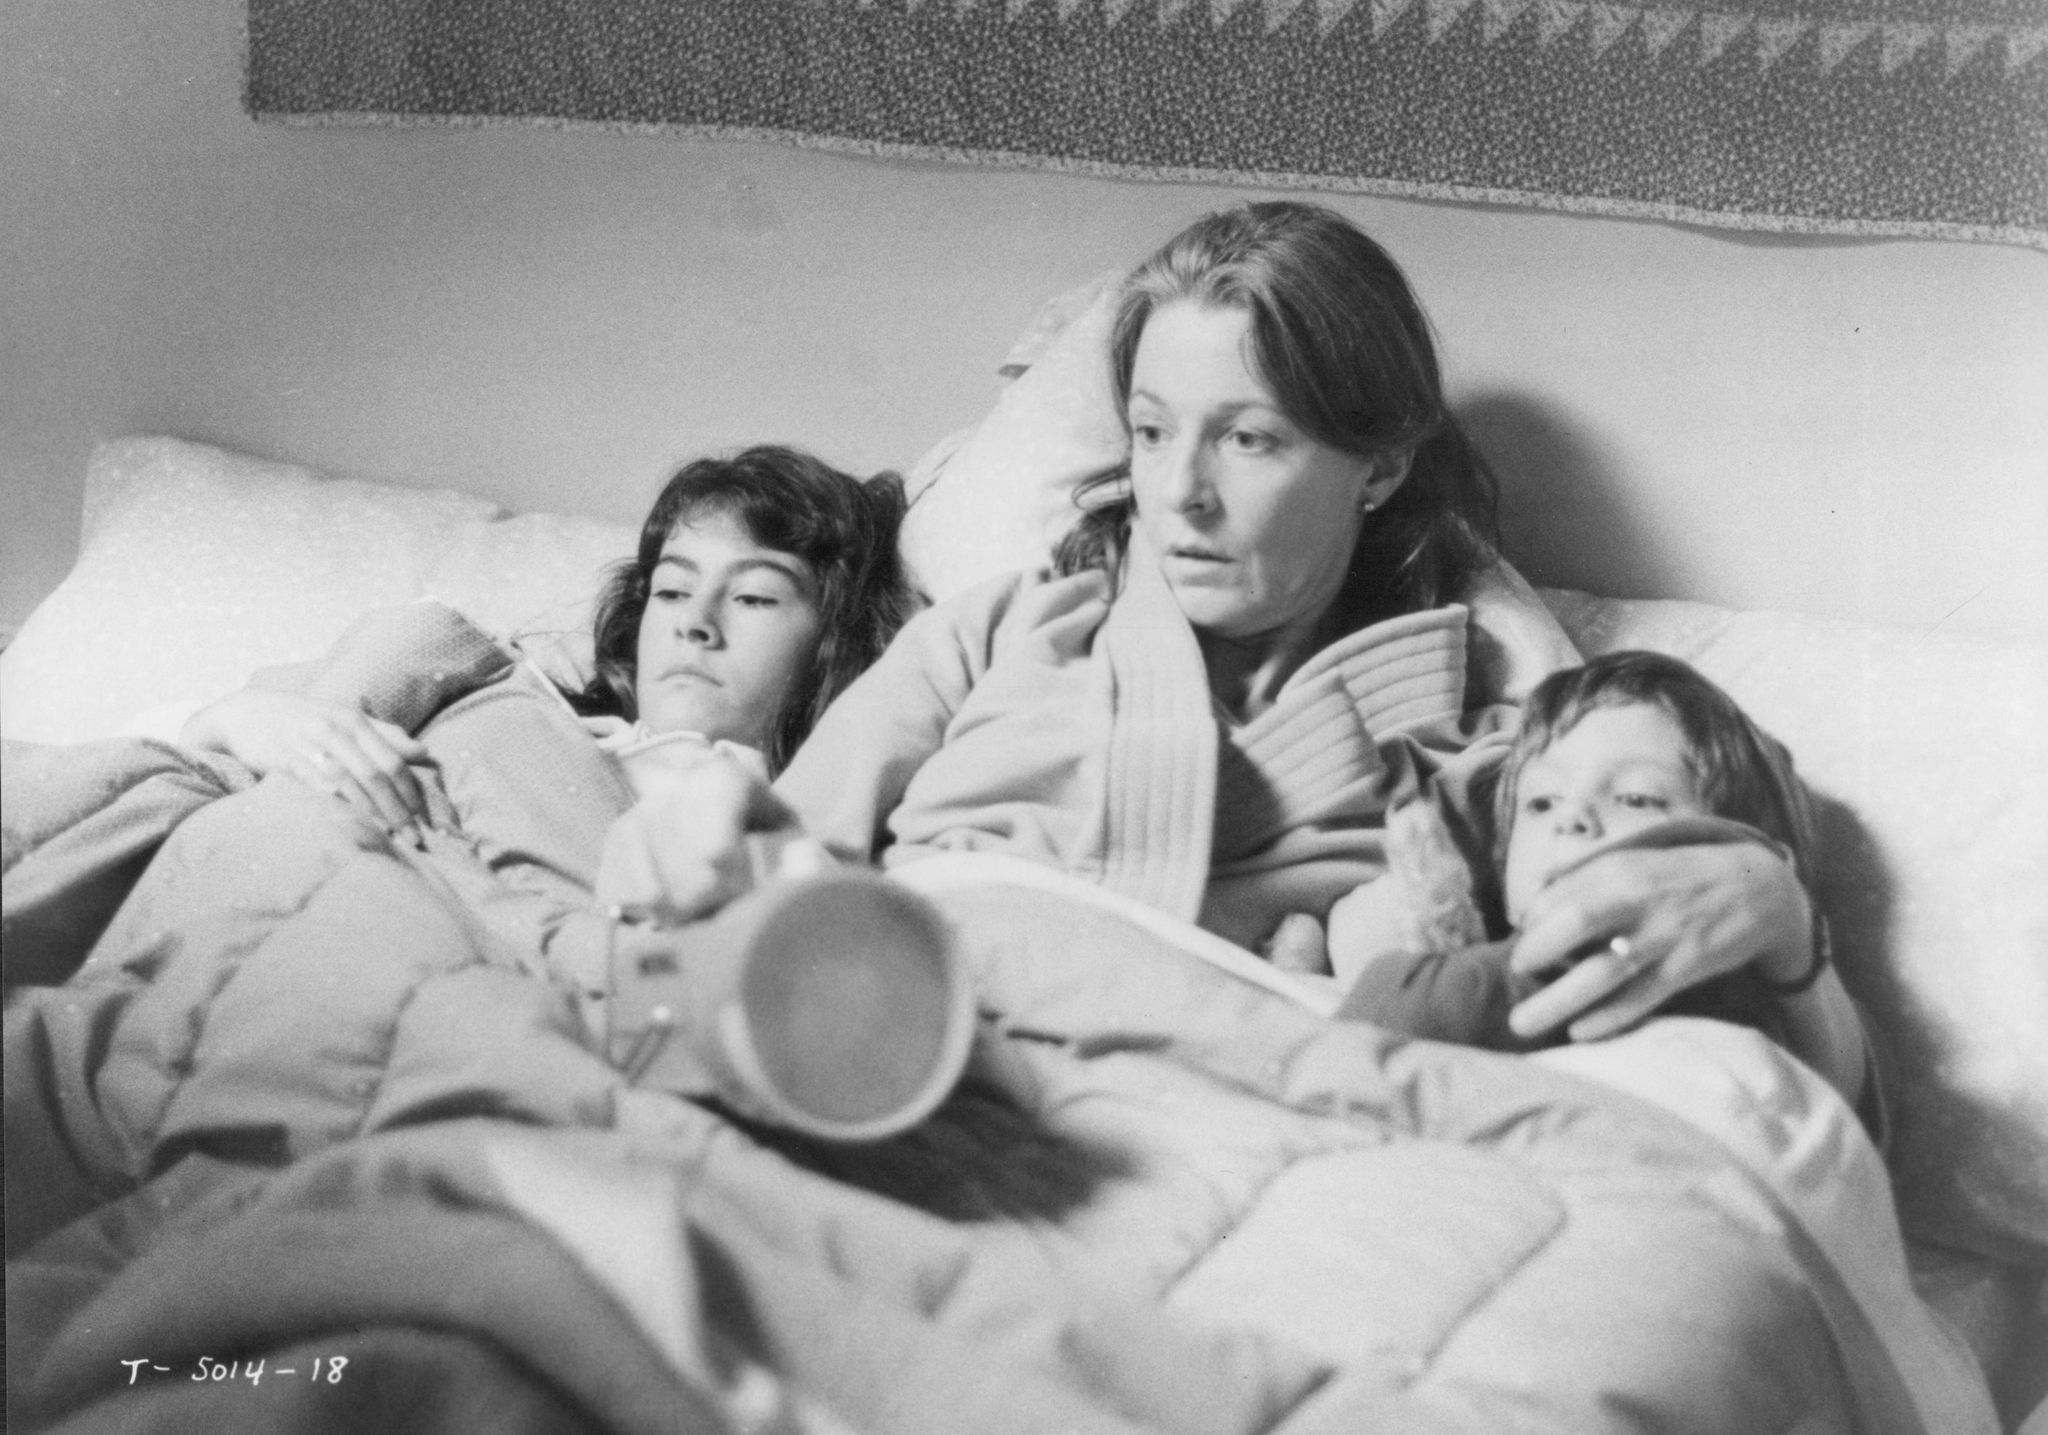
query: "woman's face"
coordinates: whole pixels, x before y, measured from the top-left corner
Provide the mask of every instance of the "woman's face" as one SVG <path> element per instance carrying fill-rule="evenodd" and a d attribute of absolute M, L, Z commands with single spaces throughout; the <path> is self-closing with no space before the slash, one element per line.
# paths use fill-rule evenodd
<path fill-rule="evenodd" d="M 635 692 L 640 722 L 657 732 L 686 730 L 759 748 L 766 744 L 789 697 L 816 656 L 823 625 L 816 603 L 816 580 L 807 562 L 791 554 L 759 545 L 739 520 L 720 511 L 687 515 L 670 534 L 650 581 L 650 594 L 638 631 Z"/>
<path fill-rule="evenodd" d="M 1362 503 L 1382 501 L 1401 480 L 1378 475 L 1375 463 L 1317 442 L 1292 422 L 1250 364 L 1250 315 L 1241 309 L 1178 301 L 1157 308 L 1146 323 L 1135 353 L 1127 418 L 1132 437 L 1132 473 L 1138 531 L 1157 559 L 1181 610 L 1199 631 L 1240 640 L 1316 622 L 1334 599 L 1344 579 L 1360 526 Z"/>

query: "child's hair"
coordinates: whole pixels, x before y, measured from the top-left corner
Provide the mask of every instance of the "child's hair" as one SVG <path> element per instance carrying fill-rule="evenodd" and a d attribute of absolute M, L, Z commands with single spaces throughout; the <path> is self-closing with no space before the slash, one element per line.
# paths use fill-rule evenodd
<path fill-rule="evenodd" d="M 1119 412 L 1128 404 L 1136 352 L 1148 321 L 1163 306 L 1184 301 L 1244 311 L 1249 316 L 1251 363 L 1290 419 L 1321 444 L 1367 459 L 1409 457 L 1409 473 L 1360 533 L 1341 603 L 1356 624 L 1447 602 L 1469 575 L 1493 561 L 1497 480 L 1447 408 L 1429 323 L 1398 265 L 1383 248 L 1333 209 L 1292 200 L 1246 204 L 1204 216 L 1167 242 L 1126 279 L 1111 338 L 1111 360 Z M 1126 465 L 1089 479 L 1076 493 L 1083 515 L 1058 548 L 1056 563 L 1062 573 L 1118 566 L 1134 512 Z"/>
<path fill-rule="evenodd" d="M 1703 803 L 1711 814 L 1750 825 L 1788 849 L 1798 874 L 1810 879 L 1813 821 L 1810 801 L 1786 748 L 1759 728 L 1723 690 L 1681 660 L 1649 651 L 1619 651 L 1600 656 L 1579 667 L 1551 674 L 1536 686 L 1524 704 L 1521 729 L 1500 775 L 1496 795 L 1498 855 L 1503 858 L 1516 807 L 1516 792 L 1522 768 L 1595 709 L 1654 704 L 1673 718 L 1685 738 L 1688 764 Z"/>
<path fill-rule="evenodd" d="M 788 697 L 763 753 L 773 773 L 785 766 L 831 701 L 877 658 L 920 602 L 898 553 L 897 540 L 906 505 L 902 480 L 892 472 L 863 481 L 793 448 L 762 444 L 726 458 L 701 458 L 682 467 L 668 480 L 643 524 L 636 556 L 613 569 L 599 595 L 594 619 L 595 671 L 588 685 L 570 700 L 584 713 L 637 717 L 635 691 L 638 634 L 655 568 L 676 525 L 702 513 L 724 514 L 741 525 L 755 543 L 804 559 L 816 577 L 821 636 L 815 659 Z"/>

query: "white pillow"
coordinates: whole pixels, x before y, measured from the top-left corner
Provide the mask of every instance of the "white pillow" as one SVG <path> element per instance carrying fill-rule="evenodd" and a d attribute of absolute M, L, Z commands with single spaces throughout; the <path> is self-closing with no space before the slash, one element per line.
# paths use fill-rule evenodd
<path fill-rule="evenodd" d="M 1003 391 L 992 411 L 967 434 L 942 441 L 956 447 L 938 462 L 928 458 L 912 470 L 920 483 L 903 526 L 900 547 L 914 578 L 929 596 L 939 602 L 992 576 L 1046 565 L 1053 547 L 1074 522 L 1073 490 L 1082 480 L 1124 460 L 1129 441 L 1115 403 L 1107 347 L 1119 297 L 1115 285 L 1096 280 L 1094 295 Z"/>
<path fill-rule="evenodd" d="M 1816 888 L 1834 926 L 1842 978 L 1874 1017 L 1894 1108 L 1893 1168 L 1902 1218 L 1913 1235 L 2035 1267 L 2048 1260 L 2048 883 L 2048 659 L 2038 649 L 1964 636 L 1910 633 L 1784 613 L 1734 612 L 1697 603 L 1606 599 L 1549 591 L 1546 596 L 1587 653 L 1649 647 L 1686 659 L 1727 690 L 1759 723 L 1791 748 L 1799 770 L 1822 801 L 1815 853 Z"/>
<path fill-rule="evenodd" d="M 539 639 L 588 643 L 594 598 L 606 572 L 614 564 L 633 555 L 638 531 L 617 523 L 569 514 L 528 513 L 453 527 L 423 582 L 422 595 L 440 600 L 459 611 L 487 633 L 524 643 Z"/>
<path fill-rule="evenodd" d="M 63 583 L 34 611 L 0 659 L 0 732 L 15 739 L 74 743 L 115 734 L 148 710 L 209 700 L 238 687 L 259 667 L 317 657 L 362 611 L 433 595 L 451 603 L 486 630 L 511 638 L 523 627 L 579 628 L 606 562 L 630 553 L 635 535 L 622 525 L 554 515 L 507 516 L 495 503 L 457 492 L 328 479 L 299 466 L 273 463 L 171 438 L 129 438 L 100 445 L 89 463 L 80 558 Z"/>

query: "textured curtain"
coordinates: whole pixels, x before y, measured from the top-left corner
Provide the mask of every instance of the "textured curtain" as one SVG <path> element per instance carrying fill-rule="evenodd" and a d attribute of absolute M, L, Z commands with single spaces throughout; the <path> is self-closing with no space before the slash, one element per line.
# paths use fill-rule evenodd
<path fill-rule="evenodd" d="M 2048 0 L 1753 0 L 1711 8 L 1566 0 L 250 0 L 246 105 L 257 118 L 300 123 L 554 121 L 769 139 L 831 149 L 1115 175 L 1466 199 L 1776 231 L 1978 239 L 2048 247 Z"/>

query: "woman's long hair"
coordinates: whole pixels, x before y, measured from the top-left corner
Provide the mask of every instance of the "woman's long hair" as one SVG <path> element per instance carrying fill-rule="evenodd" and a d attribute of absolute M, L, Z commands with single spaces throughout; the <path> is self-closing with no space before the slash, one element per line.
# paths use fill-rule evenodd
<path fill-rule="evenodd" d="M 1366 519 L 1337 602 L 1345 629 L 1449 601 L 1470 575 L 1495 559 L 1497 482 L 1448 410 L 1428 322 L 1398 266 L 1381 247 L 1339 214 L 1320 205 L 1265 201 L 1205 216 L 1173 238 L 1129 276 L 1112 333 L 1111 356 L 1118 406 L 1128 407 L 1136 351 L 1149 318 L 1161 307 L 1180 301 L 1244 311 L 1250 319 L 1252 365 L 1288 418 L 1320 443 L 1364 459 L 1410 462 L 1406 480 Z M 1086 481 L 1076 493 L 1083 515 L 1059 546 L 1055 562 L 1061 572 L 1119 568 L 1134 514 L 1127 464 Z"/>
<path fill-rule="evenodd" d="M 764 754 L 771 772 L 780 772 L 832 700 L 877 658 L 919 603 L 897 551 L 897 537 L 906 506 L 902 480 L 887 472 L 864 482 L 796 449 L 764 444 L 727 458 L 702 458 L 683 467 L 668 480 L 643 524 L 636 556 L 613 569 L 600 592 L 594 617 L 595 669 L 590 682 L 570 699 L 581 713 L 636 718 L 636 663 L 639 630 L 662 551 L 679 523 L 711 512 L 736 520 L 757 544 L 794 555 L 807 563 L 816 579 L 821 634 L 815 658 L 795 684 L 773 728 Z"/>

